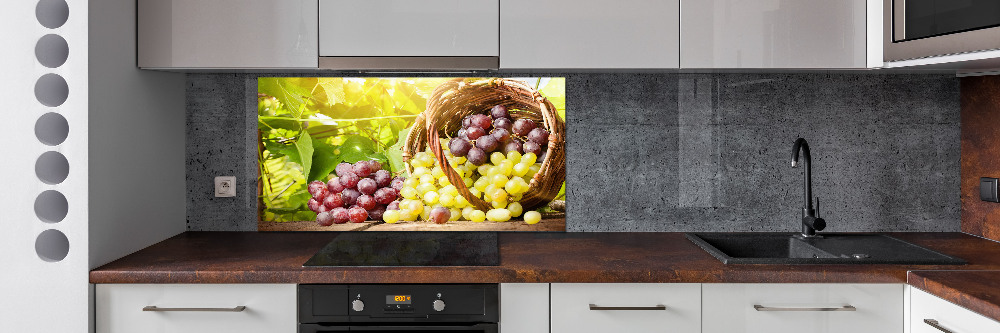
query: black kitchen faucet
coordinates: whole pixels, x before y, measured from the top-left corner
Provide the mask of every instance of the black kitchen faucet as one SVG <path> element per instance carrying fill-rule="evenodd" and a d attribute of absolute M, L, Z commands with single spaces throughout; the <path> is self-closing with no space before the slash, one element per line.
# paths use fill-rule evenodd
<path fill-rule="evenodd" d="M 804 202 L 802 218 L 802 228 L 801 237 L 811 238 L 822 237 L 817 235 L 815 231 L 822 231 L 826 226 L 825 220 L 817 216 L 812 204 L 811 163 L 811 159 L 810 150 L 807 141 L 803 138 L 799 138 L 794 142 L 791 163 L 793 168 L 798 166 L 799 153 L 802 152 L 804 168 Z M 819 205 L 817 197 L 817 209 Z"/>

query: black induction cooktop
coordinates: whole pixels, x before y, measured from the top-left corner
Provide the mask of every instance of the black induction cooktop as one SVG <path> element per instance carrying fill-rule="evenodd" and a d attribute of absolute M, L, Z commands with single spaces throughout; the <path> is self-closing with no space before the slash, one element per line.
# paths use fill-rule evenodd
<path fill-rule="evenodd" d="M 499 266 L 499 251 L 497 233 L 489 232 L 364 232 L 338 233 L 332 241 L 302 265 L 306 267 L 325 266 Z"/>

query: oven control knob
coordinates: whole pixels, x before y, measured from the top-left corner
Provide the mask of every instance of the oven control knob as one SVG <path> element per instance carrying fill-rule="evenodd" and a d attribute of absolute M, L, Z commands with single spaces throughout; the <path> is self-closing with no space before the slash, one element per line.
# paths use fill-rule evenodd
<path fill-rule="evenodd" d="M 439 312 L 444 310 L 445 308 L 445 302 L 442 300 L 438 299 L 433 302 L 433 308 L 434 310 Z"/>
<path fill-rule="evenodd" d="M 358 299 L 352 302 L 352 309 L 357 312 L 359 312 L 364 310 L 364 303 L 362 300 Z"/>

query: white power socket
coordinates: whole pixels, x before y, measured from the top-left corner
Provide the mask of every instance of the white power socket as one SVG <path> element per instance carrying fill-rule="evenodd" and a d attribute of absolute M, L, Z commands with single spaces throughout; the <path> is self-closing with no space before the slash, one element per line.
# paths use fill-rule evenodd
<path fill-rule="evenodd" d="M 220 176 L 215 178 L 215 197 L 236 197 L 235 176 Z"/>

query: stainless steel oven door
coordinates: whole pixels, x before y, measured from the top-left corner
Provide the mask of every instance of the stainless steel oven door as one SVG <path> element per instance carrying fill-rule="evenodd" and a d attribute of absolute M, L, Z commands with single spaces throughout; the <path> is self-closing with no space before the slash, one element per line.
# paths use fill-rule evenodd
<path fill-rule="evenodd" d="M 327 326 L 316 324 L 300 324 L 299 333 L 351 332 L 382 333 L 415 332 L 438 332 L 461 333 L 498 333 L 498 325 L 493 323 L 479 323 L 481 324 L 458 325 L 373 325 L 333 326 Z"/>
<path fill-rule="evenodd" d="M 883 0 L 883 15 L 884 61 L 898 61 L 971 52 L 1000 49 L 1000 1 L 990 0 Z"/>

